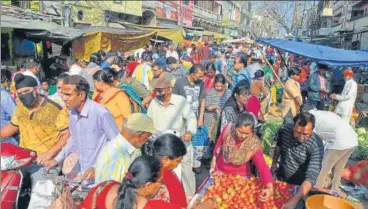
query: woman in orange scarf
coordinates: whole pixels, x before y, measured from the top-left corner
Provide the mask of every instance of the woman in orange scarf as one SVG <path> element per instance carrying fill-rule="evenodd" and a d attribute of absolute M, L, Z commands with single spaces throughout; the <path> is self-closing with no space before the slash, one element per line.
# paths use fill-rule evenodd
<path fill-rule="evenodd" d="M 124 120 L 132 113 L 132 106 L 129 98 L 127 94 L 123 90 L 119 89 L 114 86 L 114 78 L 110 71 L 106 70 L 100 70 L 93 74 L 93 78 L 94 84 L 96 91 L 92 97 L 93 101 L 97 102 L 105 106 L 110 112 L 114 118 L 117 126 L 120 132 L 122 131 L 123 125 Z"/>

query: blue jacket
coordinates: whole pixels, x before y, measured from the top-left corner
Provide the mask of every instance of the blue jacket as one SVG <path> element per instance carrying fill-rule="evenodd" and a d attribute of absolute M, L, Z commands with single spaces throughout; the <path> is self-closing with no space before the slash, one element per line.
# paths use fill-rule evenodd
<path fill-rule="evenodd" d="M 236 85 L 242 80 L 247 79 L 249 83 L 251 89 L 251 77 L 249 71 L 246 69 L 244 69 L 240 71 L 234 75 L 233 80 L 232 90 L 231 88 L 232 92 L 233 91 Z"/>
<path fill-rule="evenodd" d="M 309 83 L 308 88 L 308 98 L 317 101 L 321 101 L 321 92 L 319 76 L 318 71 L 312 73 L 309 78 L 308 83 Z M 327 78 L 325 84 L 325 88 L 328 92 L 328 89 Z"/>

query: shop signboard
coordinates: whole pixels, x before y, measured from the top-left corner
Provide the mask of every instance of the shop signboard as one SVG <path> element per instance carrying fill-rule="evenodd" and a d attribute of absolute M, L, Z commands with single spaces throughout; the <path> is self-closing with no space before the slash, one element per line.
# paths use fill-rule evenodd
<path fill-rule="evenodd" d="M 178 22 L 178 5 L 177 1 L 162 1 L 162 0 L 156 2 L 156 16 L 159 18 L 167 19 L 172 20 L 176 22 Z"/>
<path fill-rule="evenodd" d="M 180 11 L 179 22 L 183 24 L 185 26 L 190 27 L 192 26 L 193 18 L 194 2 L 193 0 L 189 0 L 185 1 L 181 0 L 180 3 Z"/>

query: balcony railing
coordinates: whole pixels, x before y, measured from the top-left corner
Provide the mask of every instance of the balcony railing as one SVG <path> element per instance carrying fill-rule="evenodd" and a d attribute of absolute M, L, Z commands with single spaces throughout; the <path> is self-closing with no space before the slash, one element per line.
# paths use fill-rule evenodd
<path fill-rule="evenodd" d="M 364 13 L 359 15 L 353 16 L 350 18 L 350 21 L 354 21 L 360 19 L 361 18 L 368 17 L 368 13 L 366 14 L 365 15 Z"/>
<path fill-rule="evenodd" d="M 205 16 L 202 12 L 205 12 L 209 14 L 207 17 L 206 15 L 206 17 L 217 20 L 217 21 L 221 21 L 221 16 L 212 11 L 209 10 L 198 6 L 196 5 L 194 5 L 194 13 L 200 12 L 199 13 L 198 15 Z"/>

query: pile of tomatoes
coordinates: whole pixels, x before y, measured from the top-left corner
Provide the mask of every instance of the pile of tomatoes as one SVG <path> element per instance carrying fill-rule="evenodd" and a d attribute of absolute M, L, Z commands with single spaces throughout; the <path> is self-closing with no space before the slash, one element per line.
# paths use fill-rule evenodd
<path fill-rule="evenodd" d="M 216 201 L 220 209 L 260 209 L 258 208 L 267 209 L 278 209 L 282 207 L 292 196 L 290 191 L 296 187 L 293 185 L 289 185 L 283 182 L 274 182 L 274 195 L 266 201 L 262 202 L 259 198 L 263 195 L 262 192 L 264 186 L 260 180 L 253 177 L 246 179 L 238 175 L 218 174 L 213 177 L 214 179 L 214 183 L 208 187 L 206 192 L 201 201 L 204 201 L 208 199 L 212 199 Z"/>

